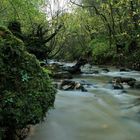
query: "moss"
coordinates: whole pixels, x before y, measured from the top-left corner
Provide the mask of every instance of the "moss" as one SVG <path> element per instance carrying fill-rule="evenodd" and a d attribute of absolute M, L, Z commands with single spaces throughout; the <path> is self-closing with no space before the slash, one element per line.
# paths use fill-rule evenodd
<path fill-rule="evenodd" d="M 24 45 L 22 41 L 18 39 L 9 32 L 6 28 L 0 27 L 0 32 L 3 32 L 4 36 L 0 36 L 0 72 L 1 70 L 0 77 L 0 91 L 1 91 L 0 98 L 0 126 L 5 130 L 3 135 L 7 135 L 9 129 L 14 131 L 11 133 L 15 133 L 16 130 L 19 129 L 25 128 L 28 124 L 34 124 L 38 123 L 43 120 L 49 108 L 52 107 L 55 99 L 55 94 L 56 92 L 52 85 L 48 75 L 40 66 L 39 62 L 36 58 L 36 57 L 32 55 L 27 52 Z M 9 135 L 11 134 L 10 132 Z"/>

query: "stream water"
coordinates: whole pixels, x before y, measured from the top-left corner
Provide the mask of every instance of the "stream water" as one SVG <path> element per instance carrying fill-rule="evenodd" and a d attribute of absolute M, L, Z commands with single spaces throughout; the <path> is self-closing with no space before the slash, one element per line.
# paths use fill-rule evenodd
<path fill-rule="evenodd" d="M 122 72 L 118 70 L 112 68 L 109 73 L 103 72 L 99 67 L 95 67 L 88 69 L 88 72 L 96 69 L 99 70 L 99 74 L 83 74 L 74 78 L 74 80 L 79 81 L 83 81 L 91 84 L 85 87 L 89 92 L 73 91 L 64 91 L 58 90 L 58 94 L 56 96 L 55 109 L 50 110 L 46 117 L 45 121 L 40 124 L 33 127 L 31 131 L 30 136 L 25 140 L 136 140 L 140 139 L 140 106 L 139 104 L 135 106 L 134 105 L 136 99 L 139 98 L 140 93 L 139 90 L 135 90 L 130 88 L 125 84 L 125 92 L 122 90 L 115 90 L 110 87 L 109 81 L 115 76 L 129 77 L 137 79 L 137 81 L 140 81 L 140 73 L 136 71 Z M 84 66 L 83 71 L 87 70 Z"/>

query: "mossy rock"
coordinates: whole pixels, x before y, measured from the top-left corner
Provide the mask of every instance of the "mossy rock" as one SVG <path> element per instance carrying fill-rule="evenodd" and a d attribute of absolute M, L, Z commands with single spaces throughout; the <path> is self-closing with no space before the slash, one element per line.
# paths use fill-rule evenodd
<path fill-rule="evenodd" d="M 0 34 L 0 84 L 0 93 L 1 91 L 0 98 L 0 126 L 5 130 L 3 135 L 7 137 L 11 135 L 14 137 L 16 129 L 24 129 L 27 125 L 39 123 L 45 117 L 46 113 L 50 107 L 53 107 L 53 102 L 54 104 L 56 90 L 54 88 L 48 75 L 40 66 L 39 62 L 34 55 L 29 54 L 26 50 L 23 42 L 15 37 L 12 33 L 5 28 L 1 27 L 0 28 L 0 32 L 2 35 Z M 11 131 L 12 129 L 12 132 L 8 132 Z"/>

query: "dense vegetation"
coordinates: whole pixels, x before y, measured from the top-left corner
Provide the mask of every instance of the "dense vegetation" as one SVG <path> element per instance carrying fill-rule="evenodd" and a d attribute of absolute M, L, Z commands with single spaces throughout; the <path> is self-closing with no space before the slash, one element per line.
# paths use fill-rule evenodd
<path fill-rule="evenodd" d="M 27 29 L 32 27 L 26 19 L 24 22 L 24 14 L 21 15 L 19 7 L 21 8 L 20 5 L 27 6 L 25 3 L 27 1 L 7 1 L 3 0 L 5 1 L 1 1 L 1 10 L 0 43 L 0 140 L 13 140 L 18 139 L 22 140 L 27 136 L 29 129 L 29 125 L 37 124 L 44 119 L 49 108 L 53 107 L 53 102 L 54 104 L 56 90 L 53 86 L 51 81 L 47 73 L 40 66 L 39 62 L 35 56 L 27 52 L 27 46 L 29 47 L 30 43 L 27 41 L 25 41 L 31 32 L 31 30 L 27 33 Z M 30 9 L 27 10 L 32 10 L 33 14 L 32 19 L 33 19 L 35 14 L 39 19 L 43 19 L 42 15 L 37 8 L 36 10 L 33 5 L 30 5 Z M 20 23 L 24 24 L 23 29 L 27 34 L 23 34 L 20 29 Z M 17 15 L 12 19 L 14 15 L 12 14 L 19 14 L 18 23 L 15 18 Z M 4 25 L 8 27 L 11 31 L 8 30 Z M 6 17 L 1 15 L 5 13 Z M 33 20 L 35 20 L 37 22 L 38 18 Z M 37 42 L 38 40 L 37 36 L 36 38 Z M 31 37 L 34 35 L 33 33 Z M 14 6 L 14 8 L 11 7 Z"/>
<path fill-rule="evenodd" d="M 50 7 L 50 13 L 44 13 L 43 10 L 48 8 L 51 5 L 49 0 L 1 0 L 0 3 L 0 76 L 0 134 L 0 139 L 4 140 L 5 139 L 11 140 L 15 139 L 15 136 L 21 139 L 25 136 L 21 136 L 21 131 L 29 125 L 31 124 L 35 124 L 43 120 L 47 110 L 53 105 L 55 93 L 55 89 L 53 87 L 46 71 L 41 68 L 38 60 L 42 60 L 52 58 L 71 61 L 76 60 L 82 57 L 88 59 L 93 64 L 104 64 L 122 66 L 140 70 L 140 0 L 94 0 L 83 0 L 79 1 L 69 0 L 70 10 L 66 11 L 58 7 L 58 11 L 53 12 Z"/>
<path fill-rule="evenodd" d="M 25 50 L 25 46 L 24 46 L 22 41 L 13 36 L 10 32 L 5 29 L 1 27 L 0 32 L 1 32 L 0 41 L 0 82 L 1 83 L 0 88 L 1 93 L 0 98 L 0 124 L 2 131 L 1 129 L 3 139 L 14 139 L 16 135 L 22 138 L 23 136 L 20 135 L 20 130 L 27 127 L 27 125 L 31 124 L 35 124 L 41 121 L 45 115 L 47 110 L 51 107 L 53 106 L 53 104 L 55 97 L 55 91 L 50 82 L 48 75 L 44 72 L 36 58 Z"/>
<path fill-rule="evenodd" d="M 65 58 L 69 59 L 78 58 L 84 52 L 88 50 L 92 50 L 93 64 L 103 64 L 120 65 L 137 69 L 140 69 L 140 60 L 139 62 L 140 50 L 139 46 L 140 44 L 140 5 L 140 1 L 138 0 L 133 1 L 129 0 L 103 0 L 105 1 L 99 0 L 84 0 L 80 3 L 71 0 L 71 3 L 77 7 L 73 11 L 75 13 L 64 14 L 59 18 L 64 20 L 65 29 L 65 39 L 63 40 L 64 50 Z M 70 51 L 72 53 L 69 53 L 69 49 Z"/>
<path fill-rule="evenodd" d="M 1 24 L 8 25 L 10 21 L 16 21 L 20 22 L 21 26 L 22 33 L 24 36 L 24 40 L 26 40 L 27 48 L 30 52 L 34 54 L 39 58 L 43 59 L 50 58 L 54 58 L 68 60 L 72 61 L 77 59 L 81 56 L 84 56 L 86 52 L 92 51 L 92 60 L 94 64 L 105 64 L 105 63 L 113 65 L 123 65 L 137 69 L 140 69 L 139 60 L 139 55 L 140 51 L 139 47 L 140 41 L 140 1 L 138 0 L 133 1 L 129 0 L 118 0 L 120 1 L 112 0 L 83 0 L 79 2 L 77 1 L 69 0 L 69 4 L 68 2 L 67 5 L 72 5 L 69 12 L 63 11 L 60 6 L 55 12 L 51 11 L 54 7 L 51 7 L 51 1 L 47 0 L 48 1 L 36 0 L 27 2 L 24 0 L 21 2 L 18 0 L 9 1 L 11 0 L 1 1 L 1 10 L 0 14 L 1 18 Z M 41 10 L 50 7 L 50 13 L 44 14 Z M 59 1 L 55 1 L 56 5 L 60 2 Z M 3 16 L 4 13 L 8 16 Z M 117 63 L 121 61 L 123 63 Z M 12 14 L 14 16 L 9 16 Z"/>

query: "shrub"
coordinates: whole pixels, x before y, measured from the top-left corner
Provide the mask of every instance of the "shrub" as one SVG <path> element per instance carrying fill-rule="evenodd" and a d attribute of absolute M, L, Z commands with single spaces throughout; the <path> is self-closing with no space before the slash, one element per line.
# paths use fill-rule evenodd
<path fill-rule="evenodd" d="M 140 48 L 137 48 L 139 49 L 130 55 L 130 53 L 126 59 L 126 63 L 125 61 L 127 67 L 132 68 L 130 69 L 140 70 Z"/>
<path fill-rule="evenodd" d="M 21 130 L 30 124 L 34 124 L 38 123 L 43 120 L 49 108 L 54 106 L 53 105 L 55 97 L 55 90 L 52 85 L 47 73 L 41 68 L 39 63 L 35 56 L 32 55 L 27 52 L 22 41 L 18 39 L 10 33 L 6 28 L 0 27 L 0 84 L 0 130 L 1 128 L 0 136 L 2 136 L 2 140 L 8 139 L 9 140 L 15 140 L 16 134 Z"/>
<path fill-rule="evenodd" d="M 112 49 L 109 47 L 109 43 L 104 39 L 95 39 L 90 42 L 90 47 L 93 53 L 93 60 L 94 62 L 92 63 L 97 64 L 111 63 L 109 62 L 113 61 L 113 57 L 114 53 Z"/>

